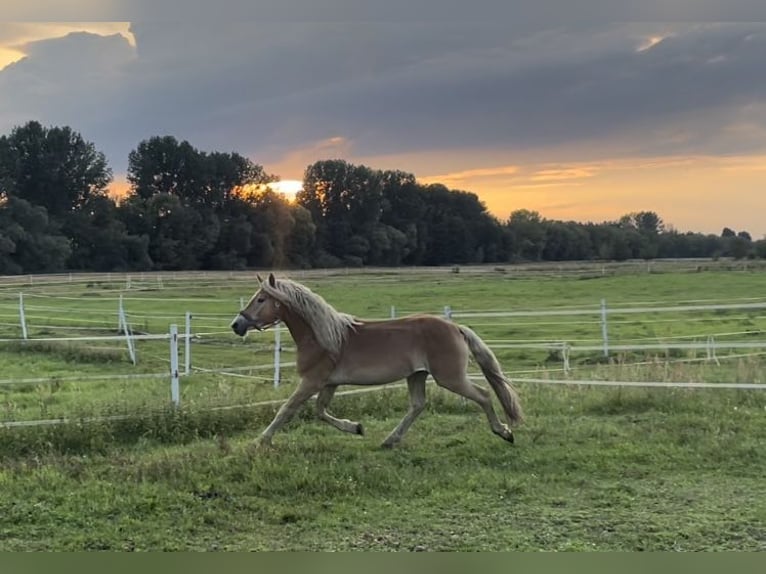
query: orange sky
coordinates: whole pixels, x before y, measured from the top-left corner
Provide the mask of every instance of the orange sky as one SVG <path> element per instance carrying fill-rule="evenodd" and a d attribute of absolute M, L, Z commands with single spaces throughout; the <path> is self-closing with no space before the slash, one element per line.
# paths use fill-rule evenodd
<path fill-rule="evenodd" d="M 719 233 L 724 226 L 750 231 L 756 238 L 766 234 L 766 223 L 762 216 L 766 209 L 766 194 L 762 190 L 766 168 L 766 157 L 749 157 L 674 157 L 609 160 L 578 163 L 548 163 L 519 166 L 514 173 L 478 175 L 470 173 L 436 175 L 422 180 L 448 182 L 451 187 L 472 190 L 479 194 L 491 211 L 500 217 L 506 217 L 512 210 L 522 208 L 538 210 L 545 217 L 553 219 L 588 221 L 613 220 L 628 212 L 643 210 L 656 211 L 665 221 L 678 229 Z"/>
<path fill-rule="evenodd" d="M 698 231 L 719 234 L 724 226 L 740 231 L 747 229 L 756 239 L 766 235 L 766 193 L 763 188 L 766 181 L 766 156 L 719 157 L 691 156 L 684 157 L 641 158 L 577 162 L 508 164 L 451 171 L 413 171 L 423 183 L 442 183 L 451 188 L 472 191 L 484 201 L 490 211 L 500 219 L 506 219 L 512 210 L 521 209 L 538 210 L 545 218 L 597 222 L 617 219 L 625 213 L 642 210 L 655 210 L 666 222 L 680 231 Z M 297 152 L 275 165 L 266 165 L 267 171 L 278 174 L 286 181 L 299 179 L 305 166 L 314 161 L 342 156 L 322 155 L 304 163 L 293 163 L 297 158 L 306 159 L 303 153 Z M 388 157 L 347 159 L 374 167 L 408 169 L 406 165 L 398 164 Z M 117 177 L 112 190 L 127 190 L 125 180 Z M 427 167 L 434 159 L 421 158 L 421 163 Z"/>
<path fill-rule="evenodd" d="M 265 166 L 267 171 L 280 175 L 284 179 L 300 179 L 306 166 L 320 159 L 340 158 L 382 169 L 399 169 L 414 173 L 422 183 L 440 182 L 451 188 L 475 192 L 497 218 L 504 219 L 515 209 L 538 210 L 545 218 L 597 222 L 617 219 L 625 213 L 642 210 L 656 211 L 666 223 L 681 231 L 696 231 L 719 234 L 725 225 L 737 231 L 748 230 L 754 238 L 766 237 L 766 156 L 668 156 L 653 158 L 627 157 L 612 159 L 604 151 L 588 151 L 588 156 L 602 159 L 572 160 L 572 150 L 536 150 L 513 161 L 513 154 L 500 150 L 442 150 L 385 156 L 362 156 L 354 153 L 352 142 L 336 136 L 292 152 Z"/>

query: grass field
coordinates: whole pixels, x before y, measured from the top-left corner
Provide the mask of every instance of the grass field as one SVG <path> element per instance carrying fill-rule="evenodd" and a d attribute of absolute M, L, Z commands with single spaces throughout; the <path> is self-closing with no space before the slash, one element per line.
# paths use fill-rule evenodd
<path fill-rule="evenodd" d="M 134 277 L 129 291 L 122 278 L 98 277 L 2 284 L 0 291 L 1 338 L 18 338 L 18 293 L 23 290 L 30 336 L 116 333 L 119 293 L 135 331 L 163 334 L 171 321 L 182 325 L 185 311 L 194 313 L 192 355 L 194 369 L 242 368 L 238 376 L 196 370 L 182 381 L 182 409 L 169 409 L 168 341 L 138 342 L 138 365 L 130 365 L 124 343 L 3 342 L 0 346 L 2 421 L 71 417 L 71 424 L 0 429 L 0 549 L 95 549 L 556 550 L 766 550 L 766 498 L 761 487 L 766 468 L 766 396 L 761 390 L 608 388 L 518 384 L 528 417 L 512 447 L 491 434 L 479 409 L 429 384 L 429 407 L 398 449 L 386 452 L 377 446 L 407 410 L 406 392 L 400 388 L 336 398 L 334 412 L 365 423 L 366 437 L 350 437 L 312 419 L 310 409 L 275 438 L 274 450 L 253 451 L 253 441 L 276 407 L 209 409 L 286 396 L 294 386 L 295 373 L 286 368 L 282 386 L 273 389 L 268 366 L 273 358 L 273 336 L 264 332 L 242 341 L 227 332 L 230 319 L 255 287 L 247 274 Z M 549 265 L 542 273 L 503 269 L 294 275 L 340 309 L 364 317 L 387 317 L 390 312 L 441 311 L 446 304 L 459 316 L 460 312 L 594 307 L 605 297 L 610 307 L 766 300 L 762 270 L 705 268 L 686 272 L 616 272 L 595 268 L 581 272 Z M 764 382 L 764 359 L 758 352 L 718 352 L 719 365 L 706 359 L 704 350 L 621 354 L 605 360 L 597 353 L 573 354 L 570 378 L 642 381 Z M 766 325 L 765 310 L 609 315 L 610 342 L 725 339 L 762 340 Z M 465 319 L 484 339 L 500 341 L 600 341 L 601 325 L 597 315 Z M 501 349 L 497 353 L 507 371 L 518 377 L 563 378 L 561 357 L 547 350 Z M 91 380 L 88 376 L 158 374 L 159 378 Z M 10 384 L 10 380 L 45 378 L 45 383 Z"/>

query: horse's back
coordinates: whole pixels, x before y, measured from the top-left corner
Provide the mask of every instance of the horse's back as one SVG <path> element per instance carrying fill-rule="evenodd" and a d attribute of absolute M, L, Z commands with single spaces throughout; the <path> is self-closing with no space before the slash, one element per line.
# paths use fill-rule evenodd
<path fill-rule="evenodd" d="M 333 382 L 342 383 L 372 384 L 390 382 L 404 378 L 417 371 L 431 371 L 447 362 L 454 364 L 463 369 L 467 358 L 467 351 L 458 327 L 454 324 L 434 315 L 413 315 L 395 319 L 375 321 L 360 321 L 349 334 L 335 372 L 331 378 Z"/>

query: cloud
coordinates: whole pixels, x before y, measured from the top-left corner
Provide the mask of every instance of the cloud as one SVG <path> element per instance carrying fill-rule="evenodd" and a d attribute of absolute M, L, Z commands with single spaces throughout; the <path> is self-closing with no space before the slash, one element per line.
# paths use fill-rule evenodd
<path fill-rule="evenodd" d="M 766 51 L 766 24 L 698 25 L 668 24 L 600 25 L 526 32 L 499 22 L 228 22 L 144 22 L 131 25 L 132 36 L 80 34 L 25 44 L 26 59 L 0 71 L 0 132 L 33 117 L 47 123 L 64 122 L 83 132 L 108 154 L 116 172 L 125 170 L 128 152 L 143 138 L 170 133 L 203 149 L 237 150 L 262 163 L 280 164 L 296 150 L 310 150 L 315 143 L 340 136 L 346 144 L 339 151 L 365 158 L 435 152 L 501 149 L 507 159 L 537 151 L 568 148 L 571 156 L 587 148 L 624 156 L 707 153 L 746 153 L 763 149 L 766 120 L 766 76 L 760 72 Z M 433 174 L 478 169 L 475 164 L 455 169 L 452 165 Z"/>
<path fill-rule="evenodd" d="M 6 66 L 23 58 L 28 55 L 28 47 L 33 46 L 35 42 L 55 38 L 61 38 L 73 32 L 89 32 L 100 35 L 106 35 L 119 34 L 126 37 L 129 43 L 135 45 L 134 39 L 129 30 L 129 22 L 71 22 L 0 22 L 0 71 Z"/>
<path fill-rule="evenodd" d="M 565 166 L 547 167 L 539 170 L 532 174 L 530 180 L 537 182 L 547 182 L 558 183 L 564 181 L 568 181 L 594 177 L 597 174 L 599 167 L 591 165 L 579 165 L 577 166 Z"/>
<path fill-rule="evenodd" d="M 126 72 L 135 55 L 134 50 L 127 38 L 121 34 L 101 35 L 84 32 L 72 32 L 63 37 L 30 42 L 20 46 L 26 57 L 5 67 L 0 73 L 0 132 L 5 133 L 15 126 L 33 119 L 46 124 L 68 125 L 87 134 L 91 138 L 103 136 L 97 145 L 109 147 L 111 137 L 97 129 L 99 124 L 109 122 L 120 113 L 112 106 L 123 90 Z"/>
<path fill-rule="evenodd" d="M 477 168 L 431 176 L 421 179 L 425 183 L 441 183 L 448 186 L 459 187 L 469 181 L 474 181 L 478 179 L 487 178 L 497 179 L 515 175 L 519 173 L 519 167 L 514 165 L 506 165 L 497 167 L 481 168 Z"/>

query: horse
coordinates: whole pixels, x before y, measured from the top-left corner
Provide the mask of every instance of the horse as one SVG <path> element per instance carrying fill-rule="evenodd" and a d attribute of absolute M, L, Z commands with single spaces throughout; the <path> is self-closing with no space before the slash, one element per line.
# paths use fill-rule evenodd
<path fill-rule="evenodd" d="M 399 443 L 412 424 L 426 407 L 426 380 L 429 373 L 438 385 L 477 403 L 485 413 L 492 432 L 510 443 L 515 441 L 510 425 L 522 422 L 523 416 L 519 396 L 502 370 L 494 354 L 472 329 L 432 315 L 416 315 L 388 320 L 366 321 L 338 311 L 306 286 L 288 279 L 276 279 L 272 272 L 265 282 L 258 276 L 259 288 L 230 324 L 235 335 L 243 337 L 251 330 L 263 331 L 281 322 L 287 327 L 297 348 L 297 371 L 300 377 L 299 384 L 258 439 L 258 446 L 270 446 L 274 435 L 308 399 L 317 394 L 316 416 L 343 432 L 364 435 L 363 426 L 358 422 L 334 417 L 326 410 L 339 385 L 379 385 L 406 379 L 410 404 L 408 412 L 381 445 L 390 448 Z M 494 410 L 490 390 L 470 381 L 466 373 L 470 351 L 497 397 L 505 413 L 508 425 L 501 423 Z"/>

